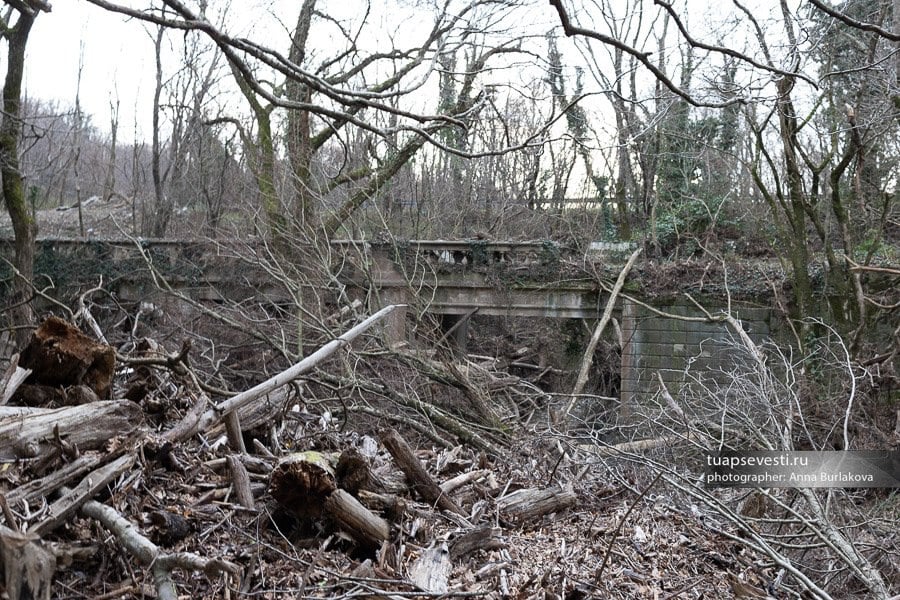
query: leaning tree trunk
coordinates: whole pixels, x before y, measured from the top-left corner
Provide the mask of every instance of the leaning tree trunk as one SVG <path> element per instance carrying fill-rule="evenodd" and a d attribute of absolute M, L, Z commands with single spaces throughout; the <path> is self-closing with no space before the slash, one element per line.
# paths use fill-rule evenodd
<path fill-rule="evenodd" d="M 793 272 L 792 279 L 794 299 L 793 317 L 799 319 L 803 319 L 811 314 L 812 300 L 812 286 L 807 268 L 810 262 L 807 232 L 807 222 L 801 170 L 797 154 L 797 118 L 791 96 L 794 83 L 794 77 L 785 77 L 778 83 L 779 101 L 779 118 L 787 179 L 789 200 L 785 211 L 791 234 L 790 239 L 786 240 Z"/>
<path fill-rule="evenodd" d="M 0 125 L 0 171 L 4 201 L 11 218 L 15 240 L 14 266 L 18 272 L 12 282 L 9 311 L 11 325 L 21 327 L 17 332 L 17 341 L 21 346 L 29 337 L 28 326 L 33 324 L 34 316 L 30 300 L 34 261 L 34 243 L 36 235 L 36 224 L 28 208 L 22 175 L 20 171 L 18 151 L 21 128 L 20 122 L 21 92 L 27 39 L 36 15 L 29 12 L 21 12 L 16 24 L 8 33 L 8 65 L 3 91 L 3 116 Z"/>

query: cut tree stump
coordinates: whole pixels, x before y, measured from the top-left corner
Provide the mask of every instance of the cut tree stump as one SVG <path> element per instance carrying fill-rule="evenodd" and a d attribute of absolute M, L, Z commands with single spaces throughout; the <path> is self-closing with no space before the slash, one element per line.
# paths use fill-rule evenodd
<path fill-rule="evenodd" d="M 338 457 L 313 451 L 307 451 L 290 455 L 280 460 L 272 472 L 269 487 L 272 497 L 285 509 L 301 518 L 314 519 L 327 515 L 344 531 L 362 545 L 376 546 L 388 539 L 390 532 L 389 523 L 373 513 L 345 490 L 337 488 L 334 465 Z"/>
<path fill-rule="evenodd" d="M 77 327 L 58 317 L 50 317 L 36 329 L 20 357 L 19 366 L 32 371 L 26 383 L 60 387 L 86 385 L 101 399 L 108 398 L 115 367 L 115 352 L 112 347 L 98 342 L 81 332 Z"/>
<path fill-rule="evenodd" d="M 558 512 L 571 506 L 577 501 L 577 496 L 573 491 L 556 488 L 546 489 L 521 489 L 501 498 L 497 502 L 501 515 L 520 523 L 535 519 L 549 513 Z"/>
<path fill-rule="evenodd" d="M 299 517 L 314 518 L 321 516 L 326 498 L 337 488 L 334 469 L 331 457 L 319 452 L 307 451 L 291 454 L 281 459 L 271 473 L 269 487 L 272 497 L 284 508 Z"/>

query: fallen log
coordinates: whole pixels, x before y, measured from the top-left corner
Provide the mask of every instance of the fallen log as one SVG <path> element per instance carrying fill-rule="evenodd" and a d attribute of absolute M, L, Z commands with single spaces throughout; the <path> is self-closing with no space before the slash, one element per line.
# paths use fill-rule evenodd
<path fill-rule="evenodd" d="M 245 466 L 240 460 L 239 456 L 231 454 L 227 458 L 227 463 L 231 472 L 232 482 L 232 486 L 237 500 L 240 505 L 249 509 L 254 509 L 255 505 L 248 472 Z"/>
<path fill-rule="evenodd" d="M 362 505 L 359 501 L 344 490 L 338 489 L 331 493 L 325 501 L 324 506 L 329 515 L 333 518 L 340 528 L 364 545 L 373 546 L 378 546 L 389 538 L 390 530 L 388 522 L 374 514 Z"/>
<path fill-rule="evenodd" d="M 45 457 L 55 450 L 56 430 L 60 439 L 83 450 L 100 448 L 115 437 L 131 435 L 143 421 L 142 409 L 135 403 L 123 400 L 97 402 L 55 409 L 46 409 L 22 407 L 0 407 L 0 460 L 14 460 L 18 458 L 30 458 Z"/>
<path fill-rule="evenodd" d="M 6 500 L 12 507 L 23 501 L 30 502 L 36 499 L 50 495 L 62 486 L 67 485 L 76 478 L 82 476 L 100 463 L 102 457 L 96 453 L 83 455 L 71 462 L 65 464 L 42 478 L 30 481 L 6 493 Z"/>
<path fill-rule="evenodd" d="M 449 552 L 446 543 L 441 543 L 432 546 L 419 556 L 409 569 L 409 580 L 422 590 L 434 594 L 446 594 L 449 588 L 449 578 L 452 568 Z"/>
<path fill-rule="evenodd" d="M 251 388 L 219 403 L 199 415 L 189 415 L 190 421 L 184 424 L 177 424 L 178 436 L 167 435 L 163 437 L 170 441 L 181 441 L 200 431 L 207 431 L 227 415 L 242 408 L 293 381 L 311 370 L 339 349 L 346 346 L 363 333 L 402 305 L 389 305 L 369 317 L 334 340 L 322 346 L 315 352 L 286 370 Z"/>
<path fill-rule="evenodd" d="M 131 467 L 134 462 L 134 455 L 127 454 L 96 470 L 88 475 L 74 488 L 70 490 L 66 489 L 61 497 L 50 505 L 45 518 L 33 526 L 28 530 L 39 535 L 44 535 L 52 531 L 68 520 L 69 516 L 73 514 L 111 482 Z"/>
<path fill-rule="evenodd" d="M 10 399 L 22 383 L 31 375 L 32 371 L 19 366 L 19 354 L 17 353 L 11 357 L 9 366 L 5 372 L 0 377 L 0 405 L 5 405 Z"/>
<path fill-rule="evenodd" d="M 401 497 L 393 494 L 379 493 L 373 492 L 366 490 L 360 490 L 357 496 L 361 503 L 369 509 L 377 511 L 386 516 L 392 521 L 399 522 L 407 512 L 407 505 L 405 500 Z"/>
<path fill-rule="evenodd" d="M 382 442 L 388 450 L 397 464 L 407 477 L 412 488 L 426 501 L 446 510 L 462 516 L 466 516 L 460 507 L 448 496 L 443 492 L 436 482 L 432 479 L 407 443 L 396 430 L 392 429 L 382 436 Z"/>
<path fill-rule="evenodd" d="M 466 472 L 447 480 L 440 484 L 440 488 L 444 494 L 449 494 L 461 487 L 476 482 L 490 474 L 490 471 L 483 469 L 479 469 L 467 472 Z"/>
<path fill-rule="evenodd" d="M 550 513 L 561 511 L 573 505 L 577 501 L 577 496 L 573 491 L 556 488 L 537 489 L 533 488 L 521 489 L 501 498 L 497 502 L 501 515 L 519 523 L 523 523 Z"/>
<path fill-rule="evenodd" d="M 506 547 L 506 543 L 502 536 L 502 529 L 488 525 L 484 525 L 468 531 L 453 539 L 449 546 L 450 559 L 457 560 L 473 552 L 480 550 L 498 550 Z"/>

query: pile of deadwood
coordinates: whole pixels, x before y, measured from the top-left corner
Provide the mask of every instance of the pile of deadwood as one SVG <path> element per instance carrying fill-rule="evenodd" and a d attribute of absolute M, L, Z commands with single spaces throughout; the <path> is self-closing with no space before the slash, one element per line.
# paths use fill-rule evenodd
<path fill-rule="evenodd" d="M 491 504 L 506 523 L 522 523 L 572 507 L 577 494 L 557 486 L 503 490 L 490 470 L 457 457 L 457 475 L 438 483 L 402 435 L 393 428 L 340 451 L 301 449 L 277 457 L 258 441 L 248 451 L 242 431 L 262 413 L 272 418 L 272 405 L 282 410 L 278 392 L 384 317 L 390 308 L 375 314 L 291 368 L 247 391 L 215 404 L 199 385 L 182 391 L 191 395 L 193 404 L 172 422 L 127 397 L 150 397 L 134 388 L 147 384 L 146 370 L 165 368 L 191 375 L 184 367 L 188 347 L 169 355 L 147 340 L 131 360 L 127 372 L 135 383 L 121 398 L 110 398 L 117 371 L 116 351 L 55 316 L 43 322 L 0 380 L 0 460 L 2 465 L 0 542 L 6 594 L 10 599 L 63 597 L 53 584 L 67 568 L 88 572 L 102 545 L 115 545 L 128 570 L 149 573 L 149 578 L 133 577 L 130 585 L 102 590 L 110 597 L 152 596 L 176 599 L 190 589 L 207 598 L 253 590 L 253 576 L 262 577 L 251 547 L 220 556 L 221 545 L 209 544 L 210 553 L 194 538 L 203 525 L 191 522 L 192 507 L 221 502 L 235 509 L 230 527 L 264 522 L 265 531 L 303 532 L 362 556 L 387 557 L 383 549 L 397 542 L 401 524 L 415 514 L 453 526 L 454 534 L 434 543 L 402 569 L 406 576 L 392 583 L 383 577 L 386 566 L 370 559 L 350 577 L 405 597 L 416 591 L 427 596 L 447 594 L 452 564 L 481 550 L 503 551 L 498 520 L 460 508 L 458 490 L 474 486 L 497 500 Z M 164 475 L 172 487 L 183 486 L 187 493 L 157 492 L 144 499 L 139 494 Z M 200 473 L 217 473 L 219 481 L 196 482 Z M 228 442 L 215 449 L 208 444 L 219 436 Z M 84 584 L 96 594 L 98 581 Z M 392 460 L 377 457 L 386 449 Z"/>
<path fill-rule="evenodd" d="M 699 588 L 716 595 L 728 590 L 720 572 L 744 568 L 727 552 L 714 552 L 718 562 L 695 566 L 695 550 L 710 542 L 708 533 L 690 525 L 690 518 L 670 511 L 647 517 L 654 524 L 636 525 L 623 549 L 612 550 L 625 518 L 636 518 L 610 504 L 602 514 L 603 498 L 631 498 L 629 491 L 603 484 L 588 486 L 585 468 L 567 484 L 528 472 L 549 461 L 554 473 L 560 455 L 526 456 L 539 446 L 507 449 L 513 460 L 461 446 L 438 452 L 412 444 L 394 428 L 369 436 L 340 431 L 309 438 L 305 447 L 247 442 L 246 432 L 263 420 L 292 418 L 319 427 L 315 414 L 285 414 L 285 387 L 346 346 L 391 311 L 388 306 L 290 368 L 249 390 L 214 403 L 187 367 L 188 346 L 169 354 L 148 339 L 121 368 L 114 350 L 58 317 L 45 320 L 0 379 L 0 554 L 5 598 L 156 598 L 459 597 L 584 598 L 603 588 L 610 598 Z M 183 408 L 153 407 L 160 390 L 147 390 L 151 370 L 180 374 L 166 382 L 183 401 Z M 656 548 L 651 552 L 646 530 L 654 530 Z M 111 398 L 111 389 L 126 389 L 122 398 Z M 128 379 L 125 386 L 113 386 L 115 377 Z M 644 571 L 635 565 L 652 562 Z"/>

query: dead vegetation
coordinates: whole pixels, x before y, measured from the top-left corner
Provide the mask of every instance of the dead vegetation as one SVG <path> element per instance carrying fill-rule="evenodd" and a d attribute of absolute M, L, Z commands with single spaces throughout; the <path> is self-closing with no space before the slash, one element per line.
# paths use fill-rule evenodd
<path fill-rule="evenodd" d="M 170 353 L 148 340 L 131 356 L 120 356 L 113 396 L 126 388 L 134 398 L 73 403 L 69 390 L 84 385 L 100 398 L 104 391 L 85 369 L 71 369 L 40 408 L 2 407 L 0 447 L 5 448 L 3 553 L 8 597 L 200 597 L 559 597 L 676 595 L 690 589 L 721 597 L 729 593 L 724 573 L 755 580 L 764 577 L 745 550 L 713 536 L 687 507 L 655 495 L 652 499 L 600 475 L 580 472 L 540 425 L 548 407 L 526 381 L 469 362 L 465 376 L 457 365 L 449 374 L 506 401 L 492 404 L 499 428 L 456 419 L 474 443 L 461 445 L 453 431 L 439 425 L 454 418 L 448 409 L 435 406 L 419 413 L 418 423 L 432 429 L 432 435 L 406 427 L 409 437 L 385 426 L 394 419 L 383 399 L 395 394 L 396 422 L 413 419 L 391 382 L 382 382 L 381 400 L 362 405 L 348 394 L 343 409 L 301 397 L 282 398 L 272 412 L 272 397 L 306 372 L 305 386 L 347 390 L 339 359 L 278 373 L 269 384 L 215 403 L 197 384 L 187 350 Z M 383 354 L 378 359 L 412 376 L 417 370 L 434 385 L 441 360 Z M 65 334 L 85 347 L 54 343 L 60 361 L 81 359 L 85 349 L 102 345 L 68 326 Z M 36 368 L 12 399 L 29 396 L 48 366 L 30 359 L 21 366 Z M 246 415 L 241 435 L 228 435 L 230 414 Z M 253 403 L 261 403 L 269 415 L 263 426 L 253 426 Z M 358 339 L 353 352 L 377 351 L 376 339 Z M 37 331 L 62 334 L 64 321 L 53 320 Z M 331 351 L 347 354 L 347 343 L 340 342 Z M 374 395 L 373 382 L 356 388 Z M 459 392 L 448 378 L 440 387 Z M 134 392 L 137 379 L 143 379 L 140 395 Z M 48 339 L 37 332 L 34 344 Z M 322 350 L 310 356 L 325 361 Z"/>
<path fill-rule="evenodd" d="M 531 381 L 496 370 L 497 362 L 443 357 L 407 349 L 384 350 L 373 331 L 380 314 L 360 322 L 291 367 L 238 394 L 220 398 L 192 367 L 190 343 L 172 353 L 149 338 L 118 358 L 110 401 L 90 369 L 68 369 L 40 407 L 13 407 L 33 386 L 46 386 L 47 364 L 23 352 L 21 367 L 35 369 L 27 380 L 10 368 L 3 387 L 19 386 L 9 405 L 0 408 L 0 447 L 4 449 L 2 543 L 8 598 L 253 597 L 335 598 L 482 597 L 493 598 L 788 597 L 798 583 L 745 539 L 746 517 L 731 521 L 659 480 L 674 476 L 659 447 L 628 444 L 600 453 L 601 442 L 581 444 L 556 421 L 571 398 L 546 395 Z M 102 346 L 58 319 L 39 328 L 30 347 L 52 346 L 60 363 L 100 355 Z M 70 392 L 83 385 L 97 396 L 79 404 Z"/>
<path fill-rule="evenodd" d="M 495 339 L 476 354 L 454 353 L 417 321 L 421 343 L 385 346 L 379 328 L 388 308 L 369 317 L 334 281 L 287 270 L 264 255 L 246 256 L 298 298 L 296 304 L 202 303 L 169 288 L 164 303 L 127 306 L 91 302 L 99 287 L 74 299 L 75 309 L 43 323 L 0 381 L 0 496 L 3 569 L 8 597 L 109 598 L 341 598 L 479 597 L 494 598 L 818 598 L 885 597 L 897 584 L 895 523 L 898 509 L 894 498 L 831 493 L 824 511 L 815 494 L 715 490 L 704 487 L 698 454 L 719 447 L 724 422 L 735 443 L 747 441 L 749 432 L 780 445 L 779 432 L 797 416 L 772 401 L 768 430 L 743 415 L 759 415 L 758 398 L 779 398 L 778 375 L 754 362 L 762 350 L 744 339 L 752 369 L 734 375 L 748 402 L 722 410 L 722 390 L 710 386 L 698 397 L 661 394 L 629 423 L 619 407 L 606 407 L 601 418 L 572 408 L 609 401 L 571 386 L 594 350 L 563 366 L 555 361 L 544 333 L 529 339 Z M 628 291 L 624 276 L 606 289 Z M 728 314 L 708 316 L 734 328 Z M 860 506 L 880 502 L 870 514 Z"/>

